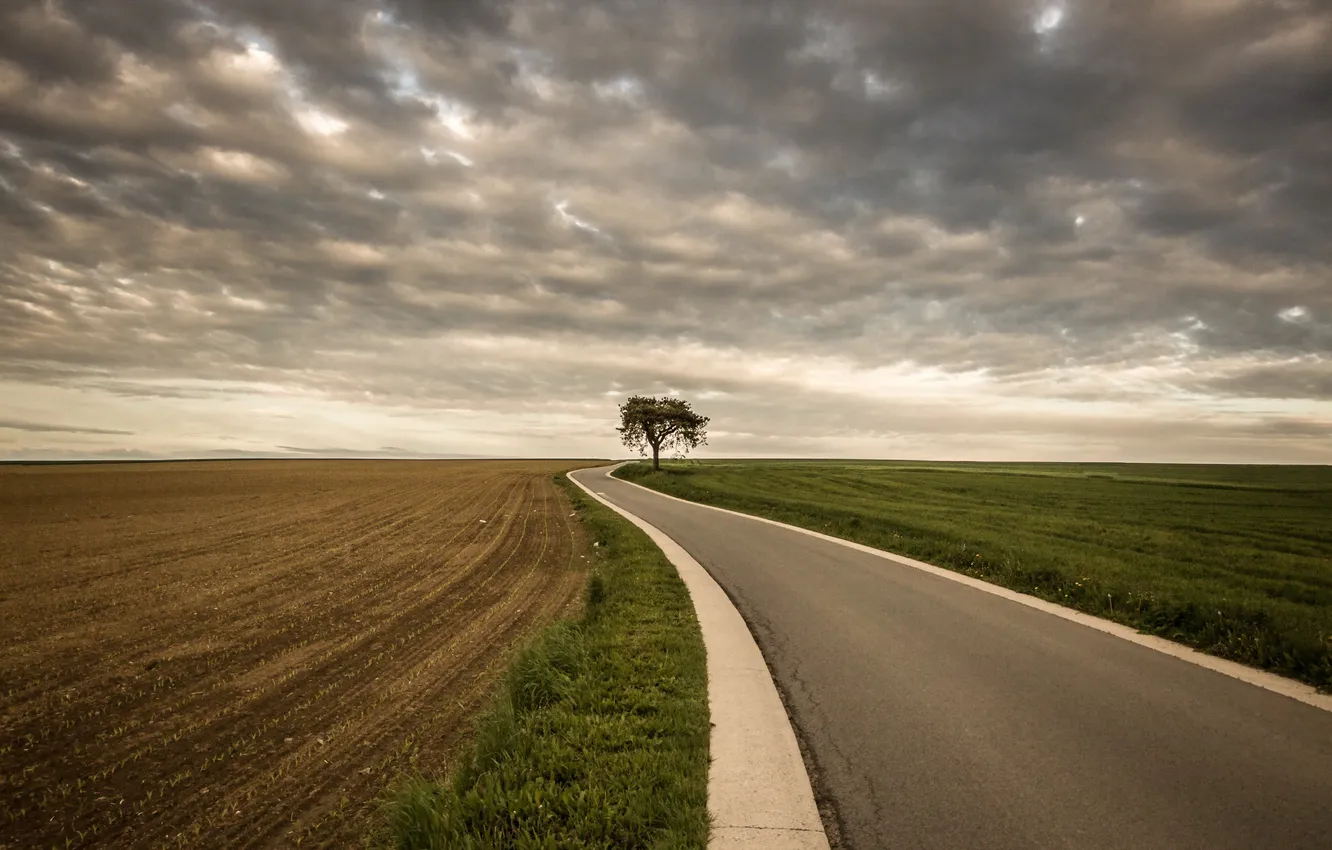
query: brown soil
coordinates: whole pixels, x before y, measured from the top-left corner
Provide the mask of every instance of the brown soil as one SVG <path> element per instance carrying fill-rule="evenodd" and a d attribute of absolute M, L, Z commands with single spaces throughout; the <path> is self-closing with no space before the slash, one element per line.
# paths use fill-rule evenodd
<path fill-rule="evenodd" d="M 0 712 L 0 847 L 362 847 L 377 827 L 384 792 L 407 772 L 443 772 L 466 740 L 472 715 L 486 702 L 512 643 L 574 606 L 583 580 L 583 544 L 567 500 L 551 478 L 572 462 L 430 461 L 242 461 L 238 462 L 0 467 Z"/>

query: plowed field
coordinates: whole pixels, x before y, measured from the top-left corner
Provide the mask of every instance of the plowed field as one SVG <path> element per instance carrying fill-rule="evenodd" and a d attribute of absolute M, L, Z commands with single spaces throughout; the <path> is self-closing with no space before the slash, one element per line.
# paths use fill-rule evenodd
<path fill-rule="evenodd" d="M 578 465 L 567 462 L 247 461 L 0 468 L 0 781 L 0 847 L 360 847 L 375 822 L 381 791 L 406 771 L 438 772 L 467 737 L 470 717 L 486 700 L 512 642 L 576 605 L 585 563 L 579 529 L 551 474 Z"/>

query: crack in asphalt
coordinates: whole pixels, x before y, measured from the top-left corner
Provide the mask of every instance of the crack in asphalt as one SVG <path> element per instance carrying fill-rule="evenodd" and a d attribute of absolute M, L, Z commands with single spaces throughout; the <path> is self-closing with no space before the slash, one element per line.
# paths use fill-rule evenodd
<path fill-rule="evenodd" d="M 722 574 L 713 563 L 700 560 L 738 611 L 758 643 L 766 666 L 789 718 L 810 780 L 816 803 L 831 850 L 855 850 L 847 841 L 843 815 L 826 784 L 824 762 L 811 747 L 807 727 L 827 730 L 826 719 L 815 696 L 798 672 L 799 666 L 786 651 L 787 640 L 767 619 L 756 613 L 746 597 L 735 592 L 731 586 L 721 578 Z M 807 722 L 798 709 L 787 684 L 774 668 L 773 658 L 783 659 L 794 668 L 791 675 L 801 698 L 810 704 L 818 715 Z M 830 744 L 834 756 L 849 771 L 852 763 L 850 758 L 834 744 Z M 871 787 L 871 801 L 877 816 L 882 810 L 878 798 Z"/>

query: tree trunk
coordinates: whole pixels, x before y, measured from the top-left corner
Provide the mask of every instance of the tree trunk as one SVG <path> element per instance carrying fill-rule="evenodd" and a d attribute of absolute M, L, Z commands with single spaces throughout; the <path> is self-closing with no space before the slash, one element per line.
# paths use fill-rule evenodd
<path fill-rule="evenodd" d="M 653 467 L 654 471 L 660 470 L 659 461 L 659 448 L 656 444 L 652 446 L 653 452 Z"/>

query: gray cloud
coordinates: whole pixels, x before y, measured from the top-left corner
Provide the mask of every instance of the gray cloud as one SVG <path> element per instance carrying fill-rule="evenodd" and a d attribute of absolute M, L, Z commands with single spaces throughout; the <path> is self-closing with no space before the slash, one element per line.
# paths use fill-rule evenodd
<path fill-rule="evenodd" d="M 130 435 L 134 432 L 120 430 L 58 425 L 0 418 L 0 429 L 6 429 L 37 433 L 57 433 L 103 435 Z"/>
<path fill-rule="evenodd" d="M 1220 392 L 1240 396 L 1281 399 L 1309 399 L 1332 400 L 1332 371 L 1325 360 L 1312 359 L 1268 365 L 1254 365 L 1226 374 L 1206 378 L 1200 389 L 1205 391 Z"/>
<path fill-rule="evenodd" d="M 0 12 L 0 380 L 136 399 L 189 402 L 286 392 L 402 408 L 591 416 L 610 392 L 657 388 L 725 395 L 736 435 L 785 420 L 792 451 L 831 431 L 882 437 L 968 432 L 942 402 L 908 428 L 871 423 L 885 369 L 985 380 L 974 392 L 1068 409 L 1070 434 L 1099 427 L 1070 411 L 1099 402 L 1231 410 L 1251 398 L 1325 405 L 1332 354 L 1332 148 L 1332 10 L 1317 2 L 905 2 L 484 2 L 27 0 Z M 795 413 L 832 369 L 860 378 L 863 387 L 821 398 L 832 418 Z M 1321 406 L 1272 420 L 1292 441 L 1323 433 L 1278 426 L 1330 414 Z M 1237 419 L 1226 433 L 1241 441 L 1251 426 Z"/>

